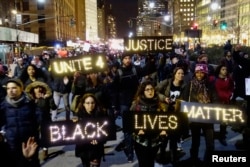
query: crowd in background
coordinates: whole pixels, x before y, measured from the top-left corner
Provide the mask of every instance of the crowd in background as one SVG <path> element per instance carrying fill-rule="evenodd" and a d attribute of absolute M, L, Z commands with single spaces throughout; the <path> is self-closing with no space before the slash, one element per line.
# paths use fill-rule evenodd
<path fill-rule="evenodd" d="M 7 143 L 8 155 L 25 165 L 25 157 L 22 151 L 22 143 L 28 141 L 29 137 L 34 137 L 39 145 L 31 159 L 34 167 L 39 166 L 38 153 L 42 147 L 44 160 L 48 155 L 48 146 L 40 136 L 46 137 L 43 127 L 50 122 L 57 121 L 59 107 L 62 98 L 66 115 L 66 120 L 70 120 L 71 111 L 80 121 L 82 117 L 97 117 L 108 115 L 114 119 L 125 116 L 129 112 L 143 112 L 147 113 L 154 112 L 160 112 L 164 113 L 176 111 L 176 103 L 178 99 L 191 102 L 233 104 L 240 98 L 247 102 L 245 109 L 248 118 L 250 110 L 249 96 L 245 94 L 245 78 L 250 77 L 250 60 L 247 53 L 243 52 L 240 45 L 232 46 L 229 40 L 224 49 L 224 53 L 216 66 L 209 64 L 209 57 L 204 50 L 200 50 L 196 61 L 190 62 L 187 50 L 182 46 L 175 46 L 172 51 L 167 53 L 128 54 L 106 54 L 108 68 L 103 72 L 83 74 L 79 70 L 72 75 L 54 76 L 49 72 L 50 60 L 61 56 L 54 53 L 45 52 L 41 55 L 30 56 L 24 55 L 15 59 L 16 66 L 11 77 L 5 65 L 0 64 L 0 102 L 0 125 Z M 213 124 L 203 123 L 190 123 L 188 128 L 182 127 L 180 131 L 173 134 L 163 131 L 159 133 L 148 134 L 140 130 L 137 135 L 123 124 L 124 139 L 119 146 L 124 152 L 129 163 L 134 161 L 135 153 L 140 167 L 152 167 L 159 151 L 163 155 L 169 142 L 172 155 L 171 162 L 174 166 L 180 165 L 178 152 L 182 151 L 181 140 L 192 136 L 192 144 L 190 150 L 191 157 L 184 162 L 196 166 L 200 166 L 202 162 L 198 157 L 201 128 L 206 139 L 206 152 L 204 156 L 204 162 L 214 149 L 214 131 Z M 76 156 L 81 158 L 83 166 L 97 167 L 101 165 L 101 158 L 104 154 L 104 143 L 93 141 L 86 145 L 76 145 Z M 227 145 L 226 139 L 227 125 L 221 123 L 219 140 L 223 146 Z M 12 166 L 19 166 L 14 162 Z M 69 99 L 72 93 L 72 100 Z"/>

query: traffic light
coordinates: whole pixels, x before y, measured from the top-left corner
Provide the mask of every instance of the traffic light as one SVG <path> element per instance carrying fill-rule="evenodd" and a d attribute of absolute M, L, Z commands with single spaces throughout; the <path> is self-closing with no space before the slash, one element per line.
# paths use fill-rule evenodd
<path fill-rule="evenodd" d="M 218 20 L 214 19 L 213 21 L 213 25 L 215 28 L 218 24 Z"/>
<path fill-rule="evenodd" d="M 197 30 L 198 28 L 198 23 L 194 22 L 192 28 L 193 30 Z"/>
<path fill-rule="evenodd" d="M 227 28 L 227 23 L 224 21 L 220 23 L 220 29 L 222 30 L 226 30 Z"/>

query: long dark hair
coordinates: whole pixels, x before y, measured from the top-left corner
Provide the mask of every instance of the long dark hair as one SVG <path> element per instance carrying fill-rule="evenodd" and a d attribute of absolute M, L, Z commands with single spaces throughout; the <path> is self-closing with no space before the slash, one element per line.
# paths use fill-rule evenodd
<path fill-rule="evenodd" d="M 215 70 L 215 74 L 214 72 L 216 78 L 217 76 L 217 79 L 220 73 L 221 68 L 226 67 L 228 71 L 228 67 L 224 64 L 221 64 L 217 66 Z M 227 74 L 229 77 L 229 72 L 227 71 L 228 72 Z"/>
<path fill-rule="evenodd" d="M 36 67 L 35 65 L 31 64 L 29 64 L 29 65 L 25 67 L 25 68 L 22 72 L 19 79 L 21 79 L 21 80 L 24 84 L 29 78 L 28 72 L 27 71 L 29 67 L 33 67 L 35 71 L 35 78 L 42 77 L 46 83 L 47 79 L 45 75 L 41 69 Z"/>
<path fill-rule="evenodd" d="M 94 113 L 93 114 L 97 116 L 99 116 L 97 115 L 101 116 L 105 115 L 105 111 L 104 111 L 95 95 L 91 93 L 85 93 L 80 99 L 75 111 L 79 117 L 80 116 L 84 115 L 84 113 L 86 113 L 85 107 L 82 105 L 86 102 L 85 101 L 88 97 L 92 97 L 94 100 L 95 104 L 95 108 L 93 109 Z"/>
<path fill-rule="evenodd" d="M 144 94 L 145 89 L 147 85 L 151 85 L 154 89 L 156 92 L 155 87 L 155 83 L 150 80 L 147 80 L 143 82 L 139 85 L 139 87 L 137 91 L 134 99 L 137 100 L 138 100 L 143 97 L 145 97 Z M 157 97 L 156 93 L 155 91 L 154 98 Z"/>

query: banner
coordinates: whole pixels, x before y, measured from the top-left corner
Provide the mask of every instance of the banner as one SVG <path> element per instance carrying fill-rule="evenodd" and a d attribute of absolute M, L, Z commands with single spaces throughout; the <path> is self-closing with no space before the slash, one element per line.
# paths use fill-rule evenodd
<path fill-rule="evenodd" d="M 53 122 L 46 127 L 47 128 L 48 136 L 46 133 L 46 136 L 42 136 L 43 139 L 47 141 L 45 142 L 50 146 L 69 145 L 79 143 L 88 143 L 92 141 L 92 140 L 96 140 L 99 142 L 104 142 L 110 140 L 116 140 L 116 130 L 114 120 L 108 117 L 103 117 L 105 118 L 85 118 L 79 122 L 67 121 L 57 121 Z"/>
<path fill-rule="evenodd" d="M 209 104 L 190 102 L 186 102 L 182 101 L 181 104 L 181 111 L 187 114 L 187 116 L 189 120 L 189 122 L 211 123 L 219 123 L 238 124 L 245 124 L 247 120 L 246 118 L 246 114 L 238 107 L 233 105 L 213 104 Z"/>
<path fill-rule="evenodd" d="M 70 57 L 65 58 L 61 58 L 51 59 L 51 72 L 53 76 L 71 75 L 75 72 L 77 71 L 81 71 L 81 73 L 86 74 L 94 72 L 101 72 L 107 69 L 107 63 L 105 55 L 101 54 L 93 54 L 89 55 L 85 55 Z"/>
<path fill-rule="evenodd" d="M 180 124 L 182 121 L 182 117 L 183 113 L 177 112 L 155 113 L 155 111 L 151 111 L 153 112 L 140 112 L 136 113 L 132 112 L 124 112 L 123 119 L 123 131 L 132 132 L 137 132 L 140 130 L 142 130 L 146 132 L 151 132 L 155 133 L 156 132 L 160 132 L 164 130 L 168 132 L 172 132 L 180 129 Z"/>
<path fill-rule="evenodd" d="M 128 53 L 132 53 L 149 52 L 159 52 L 163 53 L 164 52 L 168 52 L 172 50 L 173 40 L 173 36 L 141 36 L 143 37 L 138 37 L 124 38 L 124 50 L 125 54 Z"/>

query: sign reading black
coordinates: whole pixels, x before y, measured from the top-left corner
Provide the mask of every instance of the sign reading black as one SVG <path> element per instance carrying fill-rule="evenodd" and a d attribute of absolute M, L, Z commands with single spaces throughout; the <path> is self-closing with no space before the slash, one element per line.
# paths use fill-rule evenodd
<path fill-rule="evenodd" d="M 172 50 L 173 41 L 173 37 L 171 36 L 149 36 L 151 37 L 146 36 L 144 37 L 140 37 L 124 38 L 124 52 L 129 53 L 149 52 L 167 52 Z"/>
<path fill-rule="evenodd" d="M 47 130 L 48 134 L 46 137 L 42 136 L 46 141 L 47 144 L 51 146 L 68 145 L 79 143 L 88 143 L 92 141 L 92 140 L 96 140 L 100 142 L 102 142 L 110 140 L 116 140 L 116 132 L 115 125 L 114 121 L 110 118 L 108 117 L 104 117 L 106 118 L 85 118 L 79 122 L 65 121 L 59 121 L 53 122 L 47 126 Z"/>
<path fill-rule="evenodd" d="M 106 60 L 105 55 L 99 54 L 93 54 L 89 55 L 85 55 L 77 56 L 66 58 L 61 58 L 51 59 L 51 71 L 54 76 L 70 75 L 77 71 L 81 71 L 83 74 L 87 74 L 93 72 L 101 72 L 107 69 L 107 64 Z"/>

